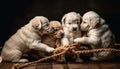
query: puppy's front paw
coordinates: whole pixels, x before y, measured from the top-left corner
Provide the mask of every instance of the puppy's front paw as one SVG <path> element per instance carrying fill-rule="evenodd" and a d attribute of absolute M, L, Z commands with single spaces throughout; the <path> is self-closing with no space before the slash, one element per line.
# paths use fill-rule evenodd
<path fill-rule="evenodd" d="M 30 62 L 29 61 L 28 59 L 20 59 L 19 62 L 24 62 L 22 63 L 26 62 Z"/>
<path fill-rule="evenodd" d="M 66 62 L 66 60 L 65 56 L 63 56 L 61 57 L 62 61 L 62 62 Z"/>
<path fill-rule="evenodd" d="M 95 57 L 91 57 L 90 60 L 95 61 L 99 61 L 99 59 L 98 58 L 94 56 Z"/>
<path fill-rule="evenodd" d="M 98 54 L 102 57 L 106 57 L 111 53 L 109 52 L 101 52 Z"/>
<path fill-rule="evenodd" d="M 44 50 L 49 53 L 50 53 L 54 51 L 55 49 L 51 47 L 48 47 Z"/>
<path fill-rule="evenodd" d="M 74 42 L 78 43 L 79 41 L 80 43 L 80 38 L 76 38 L 75 40 L 74 38 Z"/>
<path fill-rule="evenodd" d="M 84 61 L 81 59 L 76 59 L 75 62 L 80 63 Z"/>
<path fill-rule="evenodd" d="M 24 63 L 30 61 L 27 59 L 14 59 L 16 60 L 12 60 L 12 62 L 17 62 Z"/>

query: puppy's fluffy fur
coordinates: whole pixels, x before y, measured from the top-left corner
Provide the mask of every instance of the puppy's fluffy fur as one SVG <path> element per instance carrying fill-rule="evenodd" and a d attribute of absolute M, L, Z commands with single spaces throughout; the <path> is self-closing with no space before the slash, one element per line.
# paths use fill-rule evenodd
<path fill-rule="evenodd" d="M 23 54 L 27 53 L 28 52 L 32 49 L 35 50 L 39 50 L 47 52 L 49 52 L 49 53 L 54 51 L 54 48 L 50 47 L 47 45 L 43 43 L 40 42 L 42 41 L 41 38 L 44 34 L 48 34 L 53 32 L 53 30 L 54 29 L 50 28 L 49 24 L 49 20 L 45 17 L 41 16 L 37 16 L 33 18 L 30 22 L 20 29 L 12 36 L 6 41 L 2 50 L 1 55 L 2 59 L 5 61 L 20 62 L 26 62 L 29 60 L 21 58 Z"/>
<path fill-rule="evenodd" d="M 41 42 L 48 45 L 49 46 L 55 48 L 60 46 L 60 41 L 62 37 L 63 39 L 64 34 L 61 23 L 58 21 L 50 21 L 49 25 L 50 25 L 51 28 L 53 28 L 54 33 L 46 34 L 42 36 L 42 41 Z M 32 50 L 31 50 L 29 54 L 30 56 L 31 57 L 35 59 L 38 59 L 43 57 L 46 56 L 45 52 L 41 53 L 40 51 Z M 56 43 L 57 43 L 57 44 L 56 45 Z"/>
<path fill-rule="evenodd" d="M 52 34 L 47 34 L 42 37 L 43 40 L 41 41 L 44 43 L 50 46 L 50 47 L 54 47 L 55 49 L 56 45 L 56 40 L 63 38 L 64 34 L 61 23 L 58 21 L 50 21 L 50 25 L 52 29 L 53 27 L 54 33 Z M 60 45 L 60 44 L 59 43 L 59 45 Z"/>
<path fill-rule="evenodd" d="M 84 44 L 88 44 L 93 48 L 91 49 L 104 48 L 109 48 L 113 46 L 115 39 L 114 41 L 114 36 L 110 30 L 109 27 L 105 22 L 105 20 L 100 17 L 97 13 L 93 11 L 90 11 L 86 13 L 83 15 L 83 17 L 81 25 L 81 30 L 87 32 L 87 36 L 82 37 L 78 38 L 75 39 L 74 42 L 79 42 Z M 94 57 L 90 58 L 93 60 L 105 60 L 113 58 L 112 54 L 109 52 L 100 52 L 98 53 L 94 53 Z"/>
<path fill-rule="evenodd" d="M 64 36 L 61 40 L 61 46 L 65 46 L 73 43 L 74 39 L 81 36 L 81 32 L 79 28 L 79 26 L 81 19 L 80 21 L 81 17 L 80 14 L 75 12 L 70 12 L 66 14 L 65 14 L 62 19 L 62 24 L 64 32 Z M 81 62 L 82 60 L 81 59 L 77 57 L 76 60 L 76 62 Z M 66 61 L 64 57 L 63 59 L 65 61 Z M 78 54 L 78 56 L 79 56 L 79 55 Z"/>

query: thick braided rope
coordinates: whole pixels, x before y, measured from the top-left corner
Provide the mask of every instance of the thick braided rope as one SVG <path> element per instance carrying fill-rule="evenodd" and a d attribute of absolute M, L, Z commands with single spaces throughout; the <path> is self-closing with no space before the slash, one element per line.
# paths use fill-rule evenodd
<path fill-rule="evenodd" d="M 72 49 L 72 53 L 77 54 L 88 54 L 96 52 L 94 53 L 96 53 L 104 51 L 105 51 L 118 52 L 120 52 L 120 49 L 107 48 L 102 48 L 98 49 L 86 50 L 74 51 L 76 50 Z"/>

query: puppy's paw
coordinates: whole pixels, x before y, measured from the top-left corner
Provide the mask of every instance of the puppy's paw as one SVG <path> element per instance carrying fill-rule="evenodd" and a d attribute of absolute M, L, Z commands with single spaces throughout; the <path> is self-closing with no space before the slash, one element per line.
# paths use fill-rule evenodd
<path fill-rule="evenodd" d="M 111 53 L 109 52 L 101 52 L 99 53 L 100 57 L 106 57 Z"/>
<path fill-rule="evenodd" d="M 62 59 L 62 62 L 66 62 L 66 59 L 63 55 L 61 59 Z"/>
<path fill-rule="evenodd" d="M 19 62 L 24 62 L 22 63 L 26 62 L 30 62 L 29 61 L 28 59 L 20 59 Z"/>
<path fill-rule="evenodd" d="M 100 60 L 96 57 L 91 57 L 90 60 L 94 61 L 98 61 Z"/>
<path fill-rule="evenodd" d="M 80 38 L 76 38 L 77 39 L 73 39 L 75 40 L 73 41 L 77 43 L 81 41 Z"/>
<path fill-rule="evenodd" d="M 48 47 L 44 50 L 49 53 L 50 53 L 54 51 L 55 49 L 51 47 Z"/>
<path fill-rule="evenodd" d="M 56 61 L 60 63 L 66 63 L 66 61 L 65 57 L 60 56 L 60 57 L 59 59 L 58 57 Z"/>
<path fill-rule="evenodd" d="M 27 59 L 17 59 L 12 61 L 13 62 L 21 62 L 22 63 L 30 61 Z"/>
<path fill-rule="evenodd" d="M 84 61 L 81 59 L 76 59 L 75 62 L 80 63 Z"/>

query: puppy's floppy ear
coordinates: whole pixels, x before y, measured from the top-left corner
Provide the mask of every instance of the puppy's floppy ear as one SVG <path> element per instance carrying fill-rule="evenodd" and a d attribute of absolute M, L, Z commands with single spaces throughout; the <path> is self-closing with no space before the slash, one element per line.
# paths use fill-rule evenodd
<path fill-rule="evenodd" d="M 97 26 L 100 22 L 100 18 L 98 17 L 93 17 L 95 18 L 90 18 L 90 26 L 93 28 Z"/>
<path fill-rule="evenodd" d="M 80 18 L 81 18 L 81 16 L 78 12 L 77 14 L 77 17 Z"/>
<path fill-rule="evenodd" d="M 62 21 L 62 26 L 64 26 L 66 20 L 66 16 L 65 14 L 62 18 L 61 23 Z"/>
<path fill-rule="evenodd" d="M 41 29 L 42 25 L 41 27 L 41 22 L 39 18 L 40 17 L 37 17 L 33 18 L 30 22 L 32 23 L 32 27 L 36 29 Z"/>
<path fill-rule="evenodd" d="M 100 18 L 100 23 L 103 23 L 101 24 L 105 23 L 105 20 L 103 18 Z"/>

